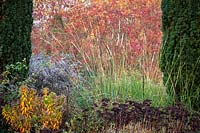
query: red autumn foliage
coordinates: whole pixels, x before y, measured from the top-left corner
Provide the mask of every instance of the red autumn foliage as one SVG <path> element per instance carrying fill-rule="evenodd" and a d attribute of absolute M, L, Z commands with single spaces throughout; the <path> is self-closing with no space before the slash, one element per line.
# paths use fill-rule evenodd
<path fill-rule="evenodd" d="M 35 19 L 45 18 L 40 28 L 33 28 L 32 37 L 34 47 L 33 51 L 37 53 L 40 49 L 50 54 L 58 54 L 62 52 L 72 54 L 83 62 L 87 64 L 90 69 L 102 68 L 106 70 L 113 66 L 113 62 L 117 69 L 124 66 L 128 69 L 133 68 L 142 69 L 146 76 L 152 79 L 158 78 L 159 72 L 157 62 L 161 41 L 161 33 L 160 29 L 161 23 L 161 19 L 160 0 L 92 0 L 90 3 L 77 1 L 72 4 L 69 4 L 69 0 L 59 0 L 56 2 L 52 0 L 46 0 L 42 2 L 39 0 L 35 0 L 35 6 L 34 15 Z M 44 8 L 45 5 L 49 5 L 50 9 Z"/>

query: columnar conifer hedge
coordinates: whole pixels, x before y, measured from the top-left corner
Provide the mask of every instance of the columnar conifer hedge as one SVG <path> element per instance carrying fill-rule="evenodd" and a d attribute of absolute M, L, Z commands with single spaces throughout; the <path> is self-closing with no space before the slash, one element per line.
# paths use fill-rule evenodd
<path fill-rule="evenodd" d="M 21 62 L 25 57 L 26 59 L 27 65 L 29 64 L 29 60 L 31 55 L 31 33 L 33 20 L 32 15 L 33 5 L 32 0 L 1 0 L 0 3 L 0 16 L 1 14 L 0 21 L 0 63 L 1 65 L 0 70 L 0 74 L 4 69 L 5 71 L 5 66 L 8 64 L 13 64 L 20 61 Z"/>
<path fill-rule="evenodd" d="M 177 101 L 181 101 L 186 103 L 190 103 L 191 107 L 199 111 L 200 105 L 200 0 L 162 0 L 161 9 L 162 7 L 162 25 L 163 39 L 161 51 L 160 56 L 160 67 L 163 74 L 163 79 L 164 83 L 167 87 L 167 90 L 170 95 L 174 97 Z"/>

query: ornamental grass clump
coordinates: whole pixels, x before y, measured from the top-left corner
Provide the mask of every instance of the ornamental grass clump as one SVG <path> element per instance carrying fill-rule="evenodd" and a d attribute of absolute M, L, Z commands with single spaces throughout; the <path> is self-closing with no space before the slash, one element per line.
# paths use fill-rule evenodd
<path fill-rule="evenodd" d="M 41 28 L 33 28 L 32 39 L 34 45 L 33 52 L 37 53 L 42 50 L 48 54 L 58 55 L 61 53 L 68 53 L 80 60 L 81 63 L 85 64 L 88 70 L 95 72 L 106 74 L 120 73 L 122 68 L 125 69 L 142 69 L 146 76 L 151 79 L 158 79 L 160 75 L 157 61 L 161 42 L 160 19 L 161 21 L 160 0 L 152 0 L 148 1 L 142 0 L 110 0 L 102 1 L 92 0 L 87 4 L 76 4 L 71 8 L 65 10 L 66 3 L 55 4 L 56 1 L 48 0 L 48 4 L 51 5 L 51 9 L 41 9 L 40 6 L 45 5 L 45 1 L 36 1 L 34 4 L 34 17 L 36 20 L 41 19 L 40 14 L 46 17 L 47 22 L 41 23 Z"/>

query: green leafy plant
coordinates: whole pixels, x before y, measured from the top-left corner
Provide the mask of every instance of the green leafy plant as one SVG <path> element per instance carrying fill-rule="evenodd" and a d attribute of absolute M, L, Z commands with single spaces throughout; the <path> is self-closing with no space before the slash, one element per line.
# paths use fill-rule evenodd
<path fill-rule="evenodd" d="M 25 78 L 27 74 L 28 68 L 26 61 L 26 59 L 24 59 L 20 62 L 16 62 L 15 64 L 10 64 L 5 66 L 6 69 L 5 70 L 1 75 L 2 80 L 0 82 L 2 84 L 19 84 L 26 79 L 27 78 Z"/>
<path fill-rule="evenodd" d="M 27 69 L 28 71 L 28 66 L 26 64 L 25 58 L 22 62 L 16 62 L 15 64 L 11 64 L 6 66 L 6 70 L 1 74 L 0 87 L 0 95 L 3 99 L 5 103 L 9 103 L 15 100 L 19 97 L 18 88 L 21 84 L 25 83 L 25 81 L 26 79 L 24 78 L 26 74 Z"/>

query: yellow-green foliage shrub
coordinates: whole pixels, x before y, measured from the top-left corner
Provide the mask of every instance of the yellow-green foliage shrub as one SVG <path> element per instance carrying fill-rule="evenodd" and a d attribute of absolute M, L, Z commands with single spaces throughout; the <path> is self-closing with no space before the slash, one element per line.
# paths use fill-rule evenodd
<path fill-rule="evenodd" d="M 61 124 L 62 120 L 62 112 L 64 101 L 64 97 L 62 96 L 58 96 L 54 93 L 53 92 L 49 93 L 47 88 L 43 88 L 43 96 L 38 96 L 36 95 L 36 91 L 25 86 L 21 86 L 19 90 L 19 91 L 21 95 L 19 101 L 12 105 L 8 105 L 8 103 L 4 108 L 3 106 L 2 114 L 6 120 L 12 127 L 14 130 L 22 132 L 30 131 L 33 126 L 37 125 L 38 129 L 49 128 L 47 129 L 57 130 Z"/>

